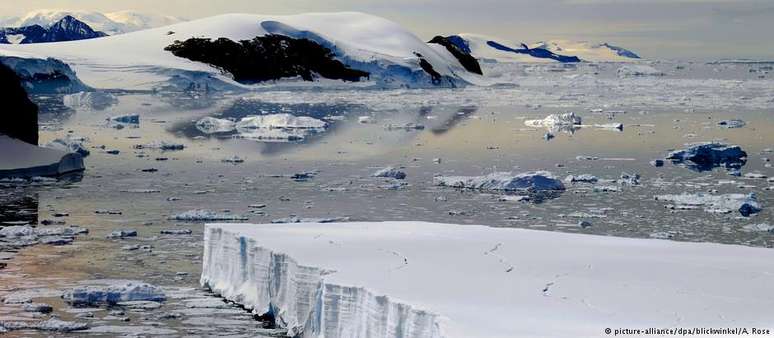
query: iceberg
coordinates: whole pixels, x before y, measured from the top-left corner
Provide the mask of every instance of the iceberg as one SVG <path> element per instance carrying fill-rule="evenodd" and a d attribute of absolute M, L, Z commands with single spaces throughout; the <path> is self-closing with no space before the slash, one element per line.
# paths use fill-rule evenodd
<path fill-rule="evenodd" d="M 434 184 L 438 186 L 488 191 L 527 191 L 531 192 L 550 191 L 560 191 L 565 190 L 563 183 L 549 172 L 545 171 L 535 171 L 514 175 L 507 172 L 500 172 L 482 176 L 438 176 L 434 177 Z"/>
<path fill-rule="evenodd" d="M 79 154 L 35 146 L 0 134 L 0 147 L 3 153 L 3 158 L 0 162 L 0 178 L 7 178 L 11 177 L 22 178 L 29 178 L 38 176 L 47 177 L 55 177 L 74 172 L 82 171 L 85 169 L 83 161 L 83 157 Z"/>
<path fill-rule="evenodd" d="M 205 117 L 196 122 L 196 128 L 203 133 L 208 134 L 224 133 L 228 133 L 233 132 L 236 128 L 236 123 L 230 120 L 225 119 L 221 119 L 210 117 Z"/>
<path fill-rule="evenodd" d="M 679 164 L 695 171 L 707 171 L 722 165 L 727 169 L 738 169 L 746 164 L 747 153 L 738 145 L 729 145 L 717 142 L 689 143 L 685 149 L 673 151 L 667 154 L 666 159 L 670 160 L 675 164 Z"/>
<path fill-rule="evenodd" d="M 651 239 L 632 239 L 529 230 L 415 222 L 386 222 L 382 223 L 208 224 L 205 228 L 201 284 L 225 298 L 251 309 L 255 314 L 273 317 L 277 326 L 288 330 L 288 336 L 353 338 L 358 337 L 410 338 L 599 336 L 610 323 L 624 323 L 636 327 L 654 327 L 676 323 L 690 327 L 711 326 L 720 317 L 747 328 L 770 324 L 769 310 L 774 304 L 774 298 L 765 297 L 774 279 L 767 271 L 774 256 L 774 250 L 718 244 L 684 243 Z M 731 288 L 727 285 L 746 285 L 742 288 Z"/>

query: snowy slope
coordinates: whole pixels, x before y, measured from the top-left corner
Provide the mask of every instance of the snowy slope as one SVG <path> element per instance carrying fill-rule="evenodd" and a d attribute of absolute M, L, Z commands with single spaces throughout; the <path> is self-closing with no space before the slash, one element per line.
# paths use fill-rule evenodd
<path fill-rule="evenodd" d="M 332 49 L 339 60 L 353 68 L 370 72 L 372 81 L 383 86 L 431 86 L 429 77 L 421 68 L 416 53 L 420 54 L 443 76 L 460 84 L 477 81 L 478 77 L 468 73 L 451 54 L 441 48 L 431 47 L 413 34 L 394 23 L 382 18 L 360 13 L 321 13 L 284 16 L 269 16 L 242 14 L 223 15 L 147 30 L 92 40 L 41 45 L 10 45 L 0 47 L 0 55 L 43 58 L 54 57 L 70 65 L 85 84 L 97 88 L 152 89 L 168 86 L 184 88 L 193 84 L 203 87 L 243 87 L 214 67 L 175 56 L 163 49 L 177 40 L 184 40 L 194 37 L 219 38 L 224 37 L 234 40 L 245 40 L 270 33 L 310 39 Z"/>
<path fill-rule="evenodd" d="M 566 40 L 553 40 L 545 42 L 540 42 L 531 44 L 525 43 L 530 48 L 542 48 L 559 55 L 579 57 L 582 61 L 597 62 L 623 62 L 636 61 L 639 57 L 631 51 L 605 43 L 601 44 L 593 44 L 586 42 L 577 42 Z M 510 52 L 493 47 L 489 41 L 515 49 L 522 49 L 522 42 L 508 40 L 496 37 L 467 33 L 457 34 L 466 41 L 473 56 L 483 59 L 504 62 L 529 62 L 544 63 L 557 62 L 551 59 L 537 58 L 529 55 Z"/>
<path fill-rule="evenodd" d="M 584 41 L 554 40 L 549 40 L 532 44 L 530 48 L 544 48 L 558 54 L 571 55 L 575 55 L 585 61 L 596 62 L 618 62 L 635 61 L 640 58 L 637 54 L 626 49 L 606 43 L 596 44 Z"/>
<path fill-rule="evenodd" d="M 305 337 L 395 337 L 414 338 L 437 337 L 605 337 L 604 328 L 691 327 L 714 327 L 723 322 L 738 327 L 759 327 L 769 325 L 774 298 L 769 291 L 774 280 L 770 272 L 774 250 L 738 246 L 621 238 L 540 231 L 415 222 L 267 225 L 210 224 L 206 226 L 201 284 L 262 314 L 272 308 L 280 324 L 291 329 L 291 335 L 303 329 Z"/>
<path fill-rule="evenodd" d="M 175 17 L 143 13 L 132 11 L 122 11 L 104 14 L 96 11 L 73 10 L 41 9 L 27 13 L 24 17 L 4 19 L 0 27 L 19 27 L 37 25 L 48 27 L 60 20 L 66 16 L 72 16 L 79 20 L 84 22 L 95 30 L 104 32 L 111 35 L 119 34 L 151 28 L 159 27 L 184 21 Z"/>

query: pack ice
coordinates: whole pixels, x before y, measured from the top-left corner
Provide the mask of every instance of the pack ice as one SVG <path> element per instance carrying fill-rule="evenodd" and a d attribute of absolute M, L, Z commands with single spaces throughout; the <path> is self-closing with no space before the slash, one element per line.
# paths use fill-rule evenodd
<path fill-rule="evenodd" d="M 528 230 L 414 222 L 387 222 L 383 223 L 286 224 L 210 224 L 205 227 L 202 285 L 260 314 L 272 314 L 280 327 L 289 329 L 288 336 L 353 338 L 358 337 L 545 337 L 600 336 L 611 323 L 623 327 L 711 327 L 719 318 L 744 328 L 769 324 L 774 298 L 769 291 L 774 279 L 769 272 L 774 251 L 762 248 L 700 243 L 686 243 L 649 239 L 632 239 Z M 728 285 L 744 285 L 733 289 Z"/>

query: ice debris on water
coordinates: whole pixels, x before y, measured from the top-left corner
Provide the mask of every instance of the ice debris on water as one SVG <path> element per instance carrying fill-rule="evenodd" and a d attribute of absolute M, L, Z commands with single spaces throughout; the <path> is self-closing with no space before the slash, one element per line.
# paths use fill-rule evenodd
<path fill-rule="evenodd" d="M 116 123 L 129 124 L 139 124 L 140 122 L 140 118 L 138 114 L 127 114 L 129 115 L 125 115 L 110 117 L 109 116 L 108 121 Z"/>
<path fill-rule="evenodd" d="M 119 229 L 121 230 L 116 230 L 110 233 L 107 237 L 109 239 L 121 239 L 129 237 L 136 237 L 138 233 L 137 232 L 136 230 L 132 229 Z"/>
<path fill-rule="evenodd" d="M 730 120 L 722 120 L 717 123 L 717 125 L 723 128 L 727 128 L 731 129 L 736 128 L 741 128 L 745 126 L 746 122 L 742 120 L 738 119 L 732 119 Z"/>
<path fill-rule="evenodd" d="M 702 206 L 706 212 L 726 214 L 736 211 L 745 217 L 761 211 L 761 207 L 754 193 L 746 194 L 729 194 L 715 195 L 703 193 L 690 194 L 685 193 L 678 195 L 661 195 L 655 196 L 655 200 L 675 203 L 666 207 L 677 209 L 694 209 Z"/>
<path fill-rule="evenodd" d="M 56 318 L 51 318 L 44 321 L 39 321 L 35 322 L 29 321 L 0 321 L 0 333 L 4 330 L 8 331 L 21 330 L 32 330 L 56 332 L 62 332 L 62 333 L 74 331 L 85 330 L 89 328 L 88 324 L 75 322 L 64 321 Z"/>
<path fill-rule="evenodd" d="M 185 145 L 177 143 L 165 141 L 156 141 L 151 143 L 142 145 L 135 145 L 134 148 L 137 149 L 154 149 L 164 151 L 176 151 L 185 149 Z"/>
<path fill-rule="evenodd" d="M 64 138 L 57 138 L 43 146 L 45 147 L 58 150 L 70 153 L 75 153 L 79 154 L 83 157 L 87 157 L 91 152 L 82 144 L 87 139 L 83 138 L 70 136 L 68 136 Z"/>
<path fill-rule="evenodd" d="M 301 218 L 294 216 L 289 217 L 277 219 L 272 220 L 271 223 L 275 224 L 298 223 L 328 223 L 349 222 L 351 218 L 347 217 L 340 217 L 318 218 Z"/>
<path fill-rule="evenodd" d="M 165 294 L 161 288 L 150 284 L 138 281 L 113 281 L 103 285 L 79 286 L 68 291 L 61 296 L 67 303 L 78 306 L 93 306 L 105 304 L 110 305 L 114 305 L 121 302 L 136 301 L 146 301 L 161 302 L 166 300 Z"/>
<path fill-rule="evenodd" d="M 765 223 L 760 223 L 762 224 L 752 224 L 743 226 L 743 229 L 747 231 L 756 232 L 767 232 L 773 234 L 774 234 L 774 225 L 770 225 Z"/>
<path fill-rule="evenodd" d="M 381 169 L 372 174 L 373 177 L 394 178 L 395 179 L 405 179 L 407 175 L 403 170 L 397 169 L 393 167 L 387 167 L 382 169 Z"/>
<path fill-rule="evenodd" d="M 564 180 L 565 182 L 570 183 L 595 183 L 599 180 L 598 179 L 597 177 L 589 174 L 582 174 L 578 175 L 568 175 Z"/>
<path fill-rule="evenodd" d="M 710 170 L 721 165 L 728 169 L 737 169 L 741 167 L 746 163 L 747 153 L 737 145 L 729 145 L 718 142 L 705 142 L 699 143 L 688 144 L 687 148 L 670 152 L 666 157 L 674 163 L 683 165 L 690 169 L 698 171 L 705 171 Z"/>
<path fill-rule="evenodd" d="M 434 177 L 434 184 L 438 186 L 479 190 L 506 191 L 558 191 L 565 190 L 565 186 L 549 172 L 545 171 L 537 171 L 518 174 L 514 175 L 508 172 L 500 172 L 482 176 L 438 176 Z"/>
<path fill-rule="evenodd" d="M 664 73 L 651 66 L 645 65 L 625 65 L 621 67 L 617 70 L 617 75 L 622 78 L 626 77 L 639 76 L 661 76 L 665 75 Z"/>
<path fill-rule="evenodd" d="M 236 122 L 226 119 L 221 119 L 210 117 L 205 117 L 196 122 L 196 128 L 203 133 L 208 134 L 224 133 L 228 133 L 233 132 L 236 128 Z"/>
<path fill-rule="evenodd" d="M 220 213 L 213 211 L 201 209 L 192 210 L 171 216 L 170 219 L 174 220 L 183 221 L 228 221 L 247 220 L 248 218 L 244 216 L 225 213 Z"/>
<path fill-rule="evenodd" d="M 581 126 L 581 117 L 572 112 L 569 113 L 559 114 L 553 114 L 549 115 L 543 119 L 537 120 L 524 120 L 524 125 L 535 128 L 545 128 L 551 131 L 570 131 Z"/>

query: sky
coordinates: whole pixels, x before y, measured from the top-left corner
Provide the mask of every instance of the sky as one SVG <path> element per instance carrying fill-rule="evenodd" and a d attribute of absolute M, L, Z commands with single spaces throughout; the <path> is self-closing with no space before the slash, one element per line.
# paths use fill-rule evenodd
<path fill-rule="evenodd" d="M 475 33 L 490 35 L 513 41 L 533 42 L 550 39 L 564 39 L 611 43 L 630 49 L 648 58 L 661 59 L 688 59 L 707 60 L 728 58 L 774 59 L 774 0 L 269 0 L 30 0 L 20 1 L 0 0 L 0 16 L 19 16 L 36 9 L 70 9 L 103 11 L 134 10 L 182 17 L 192 19 L 225 13 L 292 14 L 308 12 L 360 11 L 385 17 L 401 24 L 426 39 L 438 34 Z"/>

